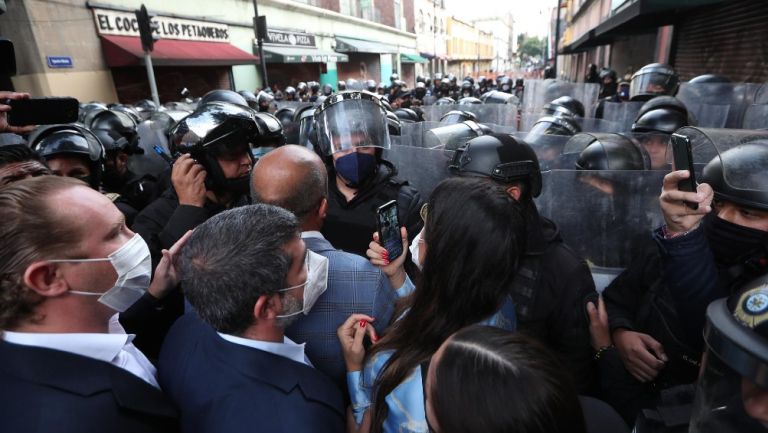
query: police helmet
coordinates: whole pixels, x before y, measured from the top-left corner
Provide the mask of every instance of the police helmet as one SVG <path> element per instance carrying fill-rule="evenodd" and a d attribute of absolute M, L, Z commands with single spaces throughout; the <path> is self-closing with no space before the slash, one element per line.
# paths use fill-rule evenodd
<path fill-rule="evenodd" d="M 562 96 L 544 105 L 542 112 L 546 115 L 558 116 L 583 117 L 585 116 L 585 112 L 584 105 L 576 99 L 570 96 Z"/>
<path fill-rule="evenodd" d="M 394 112 L 388 111 L 386 115 L 387 128 L 390 136 L 397 136 L 401 135 L 401 127 L 402 123 L 400 118 Z"/>
<path fill-rule="evenodd" d="M 94 129 L 92 131 L 103 145 L 104 149 L 107 153 L 112 152 L 121 151 L 130 155 L 137 154 L 142 154 L 145 152 L 141 147 L 137 146 L 135 141 L 131 142 L 118 132 L 114 130 L 106 129 Z"/>
<path fill-rule="evenodd" d="M 657 108 L 641 114 L 636 118 L 631 128 L 632 133 L 647 133 L 654 132 L 667 134 L 671 134 L 677 130 L 687 125 L 687 113 L 682 113 L 676 110 L 667 108 Z"/>
<path fill-rule="evenodd" d="M 89 129 L 73 124 L 64 125 L 60 124 L 42 127 L 38 130 L 30 143 L 30 147 L 37 152 L 44 158 L 48 160 L 60 155 L 74 155 L 84 158 L 89 164 L 91 174 L 88 179 L 84 179 L 92 188 L 98 190 L 100 185 L 106 159 L 105 149 L 99 139 Z"/>
<path fill-rule="evenodd" d="M 436 101 L 434 105 L 452 105 L 456 103 L 457 102 L 453 99 L 449 97 L 442 97 Z"/>
<path fill-rule="evenodd" d="M 285 126 L 293 121 L 294 115 L 296 108 L 292 107 L 283 107 L 275 112 L 275 116 L 280 122 L 284 126 Z"/>
<path fill-rule="evenodd" d="M 611 78 L 615 84 L 618 80 L 617 74 L 615 70 L 608 68 L 602 68 L 599 74 L 599 76 L 601 83 L 607 78 Z"/>
<path fill-rule="evenodd" d="M 692 78 L 689 82 L 689 84 L 712 83 L 729 83 L 732 81 L 726 77 L 720 75 L 714 74 L 705 74 Z"/>
<path fill-rule="evenodd" d="M 503 92 L 496 90 L 491 90 L 481 95 L 479 99 L 486 104 L 514 104 L 517 100 L 515 96 L 509 93 Z"/>
<path fill-rule="evenodd" d="M 329 84 L 324 84 L 322 87 L 322 94 L 325 96 L 330 96 L 333 92 L 333 87 Z"/>
<path fill-rule="evenodd" d="M 291 86 L 287 86 L 285 90 L 285 93 L 286 95 L 295 96 L 296 92 L 296 88 L 295 88 Z"/>
<path fill-rule="evenodd" d="M 306 83 L 304 82 L 299 82 L 296 87 L 296 91 L 300 94 L 303 94 L 307 92 L 308 87 Z"/>
<path fill-rule="evenodd" d="M 703 169 L 701 181 L 707 183 L 713 188 L 716 199 L 732 202 L 747 207 L 768 211 L 768 140 L 755 140 L 736 146 L 725 151 L 710 161 Z"/>
<path fill-rule="evenodd" d="M 465 97 L 460 99 L 459 99 L 457 103 L 459 105 L 474 105 L 481 104 L 484 102 L 479 99 L 475 97 Z"/>
<path fill-rule="evenodd" d="M 398 80 L 400 80 L 400 78 L 399 74 L 395 73 L 392 73 L 390 76 L 390 82 L 394 82 L 393 83 Z"/>
<path fill-rule="evenodd" d="M 532 127 L 529 134 L 536 135 L 556 135 L 571 136 L 581 132 L 581 128 L 574 118 L 568 117 L 545 116 L 537 120 Z"/>
<path fill-rule="evenodd" d="M 313 94 L 315 94 L 319 92 L 320 88 L 320 83 L 316 81 L 312 81 L 308 83 L 308 86 Z"/>
<path fill-rule="evenodd" d="M 475 83 L 475 81 L 473 77 L 469 75 L 468 75 L 464 77 L 463 81 L 467 81 L 472 85 L 476 84 Z"/>
<path fill-rule="evenodd" d="M 425 83 L 425 77 L 421 75 L 417 75 L 416 79 L 416 83 Z"/>
<path fill-rule="evenodd" d="M 530 193 L 533 198 L 540 196 L 542 185 L 542 180 L 538 158 L 532 148 L 526 143 L 508 134 L 490 134 L 473 138 L 455 152 L 450 168 L 454 175 L 488 177 L 495 181 L 507 184 L 516 181 L 525 181 L 530 188 Z"/>
<path fill-rule="evenodd" d="M 452 110 L 443 115 L 440 120 L 440 123 L 444 125 L 449 124 L 460 123 L 469 120 L 478 122 L 477 115 L 473 113 L 468 111 Z"/>
<path fill-rule="evenodd" d="M 91 129 L 104 129 L 116 131 L 125 137 L 130 141 L 136 136 L 136 130 L 138 123 L 133 117 L 121 111 L 116 111 L 113 109 L 104 111 L 100 111 L 90 119 L 90 123 L 85 126 Z"/>
<path fill-rule="evenodd" d="M 418 114 L 413 110 L 409 108 L 400 108 L 395 110 L 394 114 L 400 119 L 401 123 L 404 121 L 413 122 L 418 122 L 421 120 Z"/>
<path fill-rule="evenodd" d="M 246 101 L 248 106 L 252 108 L 257 109 L 258 107 L 258 102 L 257 97 L 253 92 L 246 90 L 241 90 L 237 92 L 237 93 L 243 97 Z"/>
<path fill-rule="evenodd" d="M 248 106 L 248 104 L 244 97 L 237 93 L 231 90 L 223 89 L 218 89 L 207 92 L 201 99 L 198 104 L 198 106 L 201 106 L 211 102 L 224 102 L 246 106 Z"/>
<path fill-rule="evenodd" d="M 634 101 L 645 101 L 660 95 L 669 95 L 674 96 L 677 92 L 679 85 L 679 79 L 677 74 L 671 66 L 664 64 L 654 63 L 645 66 L 632 75 L 630 86 L 630 99 Z"/>
<path fill-rule="evenodd" d="M 208 174 L 206 185 L 211 190 L 222 192 L 226 191 L 244 193 L 248 190 L 247 177 L 244 186 L 242 179 L 227 179 L 217 161 L 218 156 L 235 154 L 242 150 L 252 159 L 251 149 L 260 145 L 262 129 L 256 119 L 256 111 L 246 106 L 222 102 L 213 102 L 200 106 L 197 110 L 174 125 L 169 132 L 171 153 L 188 153 L 204 167 Z M 274 123 L 280 123 L 275 118 Z"/>
<path fill-rule="evenodd" d="M 584 133 L 572 137 L 571 141 L 584 142 L 588 143 L 579 154 L 575 167 L 578 170 L 644 170 L 648 164 L 646 154 L 626 136 L 619 134 L 594 134 Z M 569 147 L 570 143 L 565 146 Z"/>
<path fill-rule="evenodd" d="M 422 99 L 426 96 L 427 90 L 424 82 L 417 82 L 415 87 L 413 91 L 414 97 L 418 99 Z"/>

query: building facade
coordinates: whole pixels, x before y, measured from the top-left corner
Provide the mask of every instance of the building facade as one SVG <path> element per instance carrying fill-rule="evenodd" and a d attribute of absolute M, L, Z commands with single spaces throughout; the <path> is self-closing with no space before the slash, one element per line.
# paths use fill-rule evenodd
<path fill-rule="evenodd" d="M 479 30 L 492 35 L 493 43 L 493 59 L 491 65 L 491 69 L 496 75 L 505 73 L 513 69 L 513 61 L 515 49 L 516 38 L 513 29 L 513 19 L 510 13 L 505 15 L 481 18 L 476 19 L 472 21 L 473 25 Z"/>
<path fill-rule="evenodd" d="M 447 43 L 448 39 L 447 32 L 447 22 L 449 15 L 445 9 L 441 0 L 416 0 L 414 5 L 416 26 L 417 46 L 420 55 L 428 60 L 428 62 L 417 65 L 417 74 L 433 76 L 436 72 L 445 73 L 447 69 Z"/>
<path fill-rule="evenodd" d="M 698 75 L 713 73 L 725 76 L 735 82 L 763 82 L 768 80 L 768 52 L 764 48 L 768 35 L 768 29 L 764 24 L 768 18 L 768 2 L 756 0 L 574 0 L 567 3 L 565 11 L 567 23 L 559 42 L 559 73 L 561 77 L 575 81 L 583 81 L 589 63 L 611 67 L 621 76 L 630 77 L 632 73 L 644 65 L 655 62 L 668 63 L 678 71 L 682 80 L 688 80 Z"/>
<path fill-rule="evenodd" d="M 462 21 L 453 16 L 448 19 L 448 32 L 449 37 L 447 50 L 448 60 L 447 72 L 455 75 L 460 78 L 470 75 L 475 77 L 490 74 L 494 57 L 493 42 L 493 35 L 477 29 L 473 24 Z"/>
<path fill-rule="evenodd" d="M 161 102 L 178 100 L 181 89 L 186 88 L 196 97 L 212 89 L 254 90 L 263 87 L 253 25 L 253 3 L 246 0 L 221 0 L 214 2 L 198 0 L 62 0 L 55 2 L 20 0 L 9 3 L 7 12 L 0 16 L 0 35 L 16 41 L 17 75 L 12 78 L 14 89 L 40 96 L 73 96 L 82 101 L 131 102 L 148 97 L 150 92 L 134 11 L 144 3 L 158 26 L 156 33 L 159 37 L 152 55 Z M 258 14 L 266 16 L 268 32 L 264 44 L 264 56 L 270 85 L 277 90 L 301 81 L 316 80 L 336 87 L 337 82 L 349 78 L 380 81 L 395 71 L 413 77 L 416 62 L 426 62 L 417 52 L 413 0 L 380 0 L 375 3 L 346 0 L 260 0 Z"/>

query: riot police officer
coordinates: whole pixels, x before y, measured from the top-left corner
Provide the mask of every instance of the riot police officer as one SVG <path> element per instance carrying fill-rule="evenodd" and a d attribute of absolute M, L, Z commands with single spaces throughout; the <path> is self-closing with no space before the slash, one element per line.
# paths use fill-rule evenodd
<path fill-rule="evenodd" d="M 564 244 L 555 223 L 539 215 L 534 199 L 540 195 L 542 187 L 542 179 L 536 154 L 526 143 L 506 134 L 490 134 L 478 137 L 469 141 L 455 153 L 450 168 L 455 175 L 481 177 L 505 186 L 509 195 L 521 204 L 525 210 L 528 235 L 526 242 L 526 252 L 515 280 L 510 290 L 516 306 L 519 330 L 540 340 L 556 353 L 569 369 L 580 392 L 584 392 L 592 388 L 592 354 L 589 342 L 589 331 L 584 311 L 587 296 L 596 293 L 588 265 Z"/>
<path fill-rule="evenodd" d="M 249 175 L 253 162 L 252 148 L 259 142 L 261 132 L 256 117 L 257 113 L 248 107 L 225 103 L 213 102 L 201 106 L 194 112 L 177 123 L 170 131 L 170 152 L 182 154 L 174 163 L 172 174 L 172 186 L 138 215 L 132 229 L 140 234 L 150 247 L 154 264 L 159 261 L 162 249 L 167 249 L 187 232 L 214 215 L 226 209 L 249 203 Z"/>
<path fill-rule="evenodd" d="M 285 93 L 285 100 L 288 101 L 296 101 L 297 99 L 297 93 L 296 89 L 292 86 L 287 86 L 284 93 Z"/>
<path fill-rule="evenodd" d="M 317 150 L 328 166 L 329 178 L 328 216 L 323 231 L 326 238 L 337 248 L 364 256 L 372 234 L 376 229 L 376 208 L 392 200 L 397 200 L 399 222 L 408 229 L 409 236 L 414 237 L 421 228 L 421 219 L 419 215 L 421 200 L 419 193 L 405 181 L 397 178 L 397 169 L 382 157 L 383 149 L 391 147 L 387 120 L 381 100 L 371 92 L 347 91 L 333 95 L 317 108 L 314 115 L 316 131 Z"/>
<path fill-rule="evenodd" d="M 648 101 L 640 110 L 631 128 L 633 135 L 643 146 L 650 156 L 652 169 L 662 169 L 667 167 L 669 138 L 672 133 L 688 124 L 688 112 L 683 103 L 673 97 L 661 96 Z"/>
<path fill-rule="evenodd" d="M 660 95 L 666 95 L 675 96 L 679 87 L 679 79 L 677 74 L 671 66 L 658 63 L 654 63 L 645 66 L 633 74 L 630 85 L 630 100 L 635 101 L 646 101 Z"/>
<path fill-rule="evenodd" d="M 298 98 L 296 99 L 302 102 L 309 102 L 309 98 L 308 89 L 307 83 L 303 82 L 299 82 L 296 87 L 297 94 Z"/>

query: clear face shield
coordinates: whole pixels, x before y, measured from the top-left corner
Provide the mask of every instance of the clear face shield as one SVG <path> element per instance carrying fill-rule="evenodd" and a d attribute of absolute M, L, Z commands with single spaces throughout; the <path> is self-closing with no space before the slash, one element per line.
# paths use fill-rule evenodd
<path fill-rule="evenodd" d="M 377 96 L 368 92 L 347 91 L 335 94 L 330 97 L 316 110 L 315 117 L 317 132 L 318 144 L 323 153 L 328 155 L 361 147 L 377 147 L 385 149 L 390 148 L 390 139 L 387 121 L 382 105 Z"/>
<path fill-rule="evenodd" d="M 677 76 L 670 71 L 661 70 L 659 71 L 650 71 L 634 75 L 630 84 L 630 99 L 635 100 L 646 99 L 650 99 L 655 96 L 662 95 L 674 95 L 678 87 L 679 83 Z"/>
<path fill-rule="evenodd" d="M 671 170 L 672 157 L 672 153 L 670 145 L 670 135 L 662 133 L 650 132 L 648 133 L 633 133 L 632 137 L 647 153 L 650 159 L 650 169 L 655 170 Z"/>
<path fill-rule="evenodd" d="M 754 330 L 745 325 L 744 321 L 763 321 L 768 310 L 768 291 L 763 277 L 762 289 L 746 291 L 739 299 L 735 307 L 736 313 L 732 313 L 726 299 L 716 300 L 707 308 L 707 323 L 704 333 L 706 348 L 695 398 L 689 432 L 694 433 L 714 432 L 723 433 L 747 433 L 768 431 L 768 342 Z"/>

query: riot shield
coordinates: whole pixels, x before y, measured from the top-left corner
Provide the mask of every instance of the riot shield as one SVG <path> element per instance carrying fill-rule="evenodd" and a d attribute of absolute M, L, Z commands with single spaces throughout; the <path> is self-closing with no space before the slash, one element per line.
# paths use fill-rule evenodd
<path fill-rule="evenodd" d="M 297 101 L 277 101 L 275 102 L 276 106 L 276 110 L 277 110 L 288 107 L 296 109 L 301 106 L 303 106 L 307 104 L 305 102 Z"/>
<path fill-rule="evenodd" d="M 129 158 L 128 163 L 129 170 L 140 176 L 149 174 L 156 177 L 165 170 L 169 169 L 170 165 L 167 161 L 158 154 L 154 147 L 157 146 L 163 150 L 168 157 L 170 157 L 170 153 L 168 145 L 167 126 L 163 121 L 157 121 L 147 120 L 140 123 L 137 128 L 138 146 L 143 150 L 144 154 L 133 155 Z"/>
<path fill-rule="evenodd" d="M 477 117 L 479 123 L 483 123 L 501 125 L 508 127 L 515 127 L 517 123 L 517 106 L 509 104 L 488 104 L 466 105 L 453 104 L 449 105 L 434 105 L 421 107 L 424 113 L 424 119 L 427 121 L 439 122 L 443 115 L 453 110 L 473 112 Z"/>
<path fill-rule="evenodd" d="M 631 130 L 632 125 L 644 102 L 631 101 L 627 102 L 604 102 L 603 120 L 613 122 L 619 125 L 619 132 L 625 132 Z"/>
<path fill-rule="evenodd" d="M 569 169 L 574 168 L 572 164 L 567 166 L 563 165 L 562 155 L 565 145 L 571 137 L 570 136 L 538 134 L 516 133 L 514 136 L 530 145 L 536 154 L 539 161 L 540 170 L 543 171 L 558 169 Z"/>
<path fill-rule="evenodd" d="M 683 83 L 676 97 L 684 103 L 689 110 L 694 114 L 698 121 L 698 125 L 704 127 L 716 127 L 737 128 L 741 127 L 744 113 L 747 107 L 753 102 L 756 85 L 748 83 Z M 725 116 L 725 122 L 718 116 Z M 719 107 L 707 107 L 709 106 L 721 106 Z M 729 106 L 726 110 L 723 106 Z"/>
<path fill-rule="evenodd" d="M 714 129 L 691 127 L 686 127 L 678 130 L 676 133 L 688 137 L 691 142 L 692 154 L 694 162 L 694 168 L 698 179 L 701 177 L 701 171 L 706 164 L 723 153 L 737 146 L 743 145 L 758 140 L 763 140 L 768 139 L 768 131 L 764 130 L 728 129 Z"/>
<path fill-rule="evenodd" d="M 424 142 L 424 134 L 429 130 L 443 126 L 438 122 L 433 122 L 425 122 L 407 123 L 401 124 L 401 133 L 399 137 L 391 136 L 392 144 L 404 146 L 421 147 L 425 147 Z"/>
<path fill-rule="evenodd" d="M 599 85 L 594 83 L 575 83 L 552 80 L 526 80 L 522 106 L 522 111 L 534 113 L 539 113 L 545 104 L 562 96 L 570 96 L 580 101 L 584 106 L 586 110 L 586 117 L 593 117 L 598 98 L 599 90 Z"/>
<path fill-rule="evenodd" d="M 626 268 L 631 262 L 633 254 L 641 243 L 650 236 L 651 231 L 662 224 L 663 220 L 658 203 L 659 192 L 665 172 L 661 171 L 601 171 L 554 170 L 543 173 L 543 193 L 535 200 L 541 215 L 555 221 L 565 242 L 587 261 L 591 268 Z M 600 269 L 601 274 L 617 274 Z"/>
<path fill-rule="evenodd" d="M 443 180 L 451 177 L 448 166 L 453 156 L 452 152 L 448 152 L 420 147 L 392 145 L 390 149 L 384 149 L 383 158 L 393 163 L 398 171 L 398 177 L 409 182 L 411 186 L 417 189 L 425 200 L 429 196 L 435 187 Z"/>
<path fill-rule="evenodd" d="M 587 118 L 574 118 L 575 121 L 583 132 L 622 132 L 622 126 L 618 123 L 603 119 Z M 545 115 L 538 113 L 523 113 L 520 119 L 520 131 L 531 131 L 534 125 L 540 118 L 545 117 Z"/>
<path fill-rule="evenodd" d="M 742 123 L 742 129 L 757 129 L 768 128 L 768 102 L 763 104 L 752 104 L 746 109 Z"/>
<path fill-rule="evenodd" d="M 467 121 L 456 124 L 445 125 L 425 131 L 423 137 L 423 146 L 432 149 L 443 149 L 449 151 L 455 150 L 462 146 L 468 141 L 479 136 L 488 134 L 493 132 L 488 126 L 471 121 Z"/>

